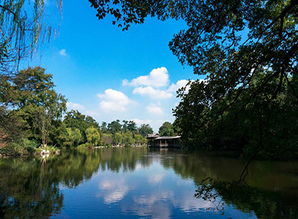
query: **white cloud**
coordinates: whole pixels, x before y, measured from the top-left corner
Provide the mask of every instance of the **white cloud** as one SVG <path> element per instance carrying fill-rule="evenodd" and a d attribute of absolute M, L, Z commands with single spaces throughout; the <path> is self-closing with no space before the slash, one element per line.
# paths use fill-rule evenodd
<path fill-rule="evenodd" d="M 112 111 L 113 112 L 122 112 L 126 111 L 128 105 L 132 103 L 132 101 L 123 93 L 119 91 L 111 89 L 106 89 L 104 92 L 104 94 L 100 94 L 97 96 L 101 99 L 100 104 L 100 108 L 105 111 L 108 112 Z"/>
<path fill-rule="evenodd" d="M 63 56 L 67 56 L 67 54 L 66 49 L 61 49 L 59 52 L 60 55 Z"/>
<path fill-rule="evenodd" d="M 163 87 L 168 85 L 169 81 L 169 77 L 168 70 L 164 67 L 159 67 L 161 68 L 156 68 L 152 70 L 149 74 L 150 75 L 140 76 L 130 81 L 129 81 L 126 79 L 122 81 L 122 85 L 125 86 L 131 86 L 135 87 L 142 86 L 159 87 Z"/>
<path fill-rule="evenodd" d="M 181 80 L 177 81 L 175 84 L 171 84 L 169 88 L 168 89 L 169 92 L 175 92 L 179 89 L 186 86 L 189 81 L 187 80 Z"/>
<path fill-rule="evenodd" d="M 149 124 L 153 121 L 146 119 L 142 120 L 144 119 L 138 119 L 136 118 L 131 120 L 133 121 L 138 125 L 147 124 Z"/>
<path fill-rule="evenodd" d="M 68 110 L 75 110 L 82 111 L 86 109 L 85 106 L 84 106 L 80 104 L 71 102 L 67 102 L 66 105 Z"/>
<path fill-rule="evenodd" d="M 150 106 L 149 104 L 146 108 L 147 112 L 154 114 L 161 115 L 163 114 L 163 109 L 160 107 L 156 105 L 152 104 Z"/>
<path fill-rule="evenodd" d="M 146 86 L 148 87 L 138 87 L 133 90 L 133 94 L 139 94 L 143 96 L 148 96 L 153 99 L 168 99 L 172 97 L 173 97 L 173 95 L 172 93 L 165 90 L 156 89 L 150 86 Z"/>
<path fill-rule="evenodd" d="M 95 99 L 87 105 L 83 105 L 72 102 L 67 103 L 68 109 L 74 109 L 78 110 L 84 114 L 92 116 L 99 122 L 105 121 L 110 122 L 116 119 L 134 120 L 138 125 L 145 124 L 149 124 L 156 132 L 164 121 L 173 121 L 174 118 L 171 112 L 172 108 L 177 104 L 176 91 L 180 88 L 185 86 L 188 82 L 188 80 L 180 80 L 171 82 L 169 79 L 169 71 L 164 67 L 153 69 L 149 74 L 137 77 L 130 80 L 123 80 L 123 86 L 132 86 L 125 89 L 125 93 L 109 88 L 96 96 L 100 99 Z M 65 49 L 62 53 L 66 53 Z"/>

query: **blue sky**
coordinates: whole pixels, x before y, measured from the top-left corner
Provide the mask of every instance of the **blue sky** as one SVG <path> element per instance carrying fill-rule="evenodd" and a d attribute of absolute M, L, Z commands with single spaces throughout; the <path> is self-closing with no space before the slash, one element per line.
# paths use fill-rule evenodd
<path fill-rule="evenodd" d="M 109 122 L 115 119 L 135 120 L 138 124 L 143 123 L 148 123 L 157 131 L 162 122 L 167 121 L 173 122 L 172 109 L 179 101 L 175 96 L 175 90 L 186 83 L 185 79 L 195 79 L 199 77 L 194 75 L 191 68 L 181 65 L 169 49 L 168 44 L 174 34 L 185 27 L 182 21 L 172 21 L 162 22 L 152 18 L 147 19 L 145 24 L 132 26 L 128 31 L 123 32 L 111 23 L 111 19 L 97 20 L 94 9 L 90 7 L 88 0 L 64 0 L 61 20 L 58 35 L 40 49 L 33 59 L 25 62 L 24 67 L 39 65 L 47 69 L 47 73 L 53 73 L 57 91 L 65 95 L 68 100 L 68 109 L 75 109 L 92 116 L 99 122 L 105 121 Z M 55 0 L 47 0 L 48 7 L 54 4 Z"/>

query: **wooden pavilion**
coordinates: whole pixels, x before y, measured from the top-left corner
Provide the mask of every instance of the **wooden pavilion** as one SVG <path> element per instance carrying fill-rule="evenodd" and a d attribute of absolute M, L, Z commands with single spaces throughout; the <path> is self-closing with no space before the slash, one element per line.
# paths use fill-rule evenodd
<path fill-rule="evenodd" d="M 180 148 L 181 146 L 180 140 L 181 136 L 166 136 L 152 135 L 148 135 L 147 138 L 148 142 L 148 146 L 152 148 Z"/>

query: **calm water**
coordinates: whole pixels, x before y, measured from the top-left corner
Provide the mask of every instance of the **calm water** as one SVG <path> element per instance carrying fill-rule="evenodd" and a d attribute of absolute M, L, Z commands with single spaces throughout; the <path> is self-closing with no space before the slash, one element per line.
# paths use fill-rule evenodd
<path fill-rule="evenodd" d="M 189 218 L 298 218 L 298 162 L 256 162 L 251 165 L 247 178 L 247 186 L 223 186 L 223 183 L 238 179 L 243 164 L 235 159 L 199 154 L 184 154 L 180 152 L 160 151 L 149 151 L 143 148 L 133 149 L 98 149 L 94 151 L 76 152 L 66 152 L 57 157 L 44 160 L 35 158 L 0 159 L 0 218 L 38 218 L 42 217 L 65 218 Z M 204 196 L 195 196 L 196 190 L 206 181 L 202 182 L 206 177 L 210 177 L 214 180 L 206 183 L 207 187 L 204 191 Z M 213 185 L 211 189 L 206 189 Z"/>

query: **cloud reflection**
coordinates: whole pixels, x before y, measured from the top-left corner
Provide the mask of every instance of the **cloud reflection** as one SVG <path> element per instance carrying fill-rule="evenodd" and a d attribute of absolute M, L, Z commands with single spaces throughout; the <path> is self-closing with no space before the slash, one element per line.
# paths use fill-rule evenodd
<path fill-rule="evenodd" d="M 99 192 L 97 197 L 102 197 L 105 204 L 118 203 L 122 213 L 126 215 L 136 215 L 140 217 L 145 217 L 165 219 L 171 218 L 173 209 L 177 209 L 182 212 L 191 213 L 198 216 L 205 212 L 213 212 L 216 208 L 217 202 L 206 201 L 202 199 L 198 199 L 194 197 L 195 185 L 192 181 L 182 178 L 172 172 L 166 171 L 162 165 L 158 161 L 154 161 L 149 168 L 142 168 L 140 165 L 135 171 L 129 172 L 123 172 L 113 173 L 107 172 L 100 176 L 99 185 Z"/>
<path fill-rule="evenodd" d="M 149 176 L 149 178 L 148 182 L 151 184 L 156 184 L 160 183 L 163 179 L 165 175 L 166 174 L 156 174 L 152 176 Z"/>
<path fill-rule="evenodd" d="M 126 184 L 125 180 L 106 179 L 102 181 L 101 181 L 99 185 L 99 187 L 101 190 L 100 194 L 96 196 L 99 196 L 97 197 L 103 196 L 104 202 L 104 203 L 109 204 L 113 203 L 118 202 L 123 199 L 129 190 L 129 188 Z"/>

